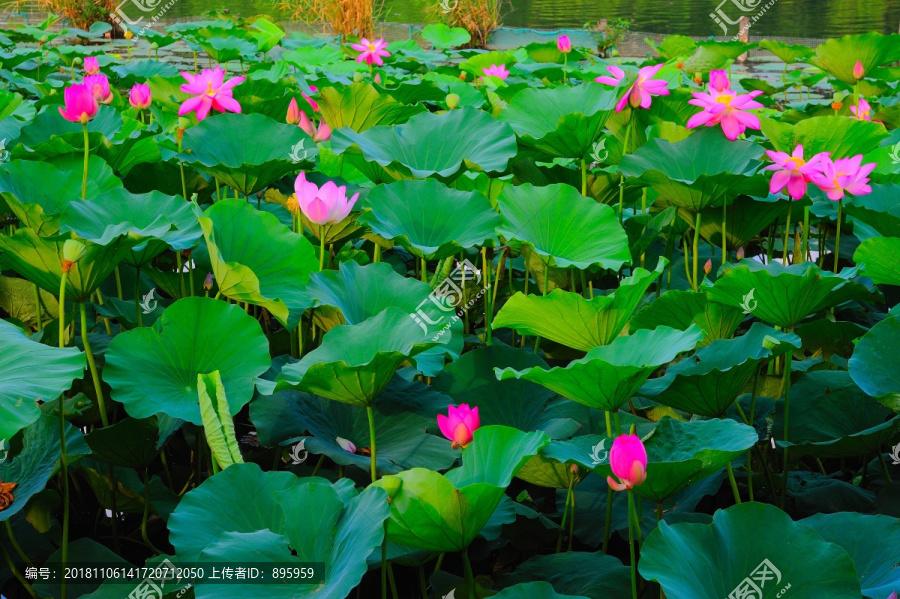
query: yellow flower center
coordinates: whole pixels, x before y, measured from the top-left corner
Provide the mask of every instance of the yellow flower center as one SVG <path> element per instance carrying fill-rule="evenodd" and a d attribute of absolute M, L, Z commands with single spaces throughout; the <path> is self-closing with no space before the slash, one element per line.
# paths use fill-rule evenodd
<path fill-rule="evenodd" d="M 718 96 L 716 100 L 718 103 L 723 104 L 727 106 L 734 100 L 734 96 L 732 95 L 723 94 Z"/>
<path fill-rule="evenodd" d="M 211 97 L 215 96 L 215 93 L 213 89 L 212 82 L 207 82 L 208 87 L 206 92 L 206 96 L 207 95 Z"/>
<path fill-rule="evenodd" d="M 374 52 L 376 49 L 376 47 L 372 44 L 370 44 L 367 46 L 370 52 Z"/>
<path fill-rule="evenodd" d="M 805 160 L 802 158 L 792 157 L 786 162 L 792 163 L 790 162 L 794 163 L 795 167 L 795 168 L 799 168 L 805 165 Z"/>

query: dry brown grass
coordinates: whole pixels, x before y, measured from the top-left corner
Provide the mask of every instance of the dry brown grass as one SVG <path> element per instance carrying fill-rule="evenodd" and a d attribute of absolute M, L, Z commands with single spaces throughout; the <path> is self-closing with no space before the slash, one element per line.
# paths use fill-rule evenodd
<path fill-rule="evenodd" d="M 494 29 L 500 27 L 500 14 L 504 0 L 441 0 L 429 5 L 427 12 L 430 20 L 438 20 L 451 27 L 461 27 L 467 30 L 472 38 L 469 47 L 486 48 L 490 35 Z"/>
<path fill-rule="evenodd" d="M 329 30 L 335 35 L 345 39 L 350 36 L 371 37 L 374 32 L 374 19 L 382 4 L 382 0 L 277 0 L 276 7 L 288 14 L 290 19 L 314 26 L 322 26 L 324 32 Z"/>
<path fill-rule="evenodd" d="M 87 30 L 94 22 L 111 22 L 109 16 L 112 10 L 116 8 L 117 4 L 116 0 L 34 0 L 41 13 L 54 13 L 70 21 L 73 26 Z M 12 10 L 24 4 L 25 0 L 19 0 L 6 4 L 5 10 Z"/>

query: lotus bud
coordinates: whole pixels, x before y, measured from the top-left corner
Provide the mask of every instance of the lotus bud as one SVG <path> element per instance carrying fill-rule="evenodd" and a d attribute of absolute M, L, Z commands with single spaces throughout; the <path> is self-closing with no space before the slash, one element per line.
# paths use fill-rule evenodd
<path fill-rule="evenodd" d="M 467 77 L 467 73 L 464 71 L 460 73 L 459 78 L 460 79 L 464 81 L 465 81 Z"/>
<path fill-rule="evenodd" d="M 132 31 L 126 29 L 124 34 L 124 38 L 127 40 L 131 40 L 134 36 L 133 32 L 130 32 Z"/>
<path fill-rule="evenodd" d="M 853 76 L 858 80 L 864 79 L 865 74 L 865 70 L 863 65 L 861 61 L 857 61 L 853 68 Z"/>
<path fill-rule="evenodd" d="M 743 246 L 741 246 L 738 250 L 736 254 L 736 257 L 737 261 L 741 261 L 744 259 L 745 255 L 745 250 Z"/>
<path fill-rule="evenodd" d="M 337 444 L 344 450 L 350 453 L 355 454 L 357 450 L 356 445 L 349 440 L 337 436 L 336 440 Z"/>
<path fill-rule="evenodd" d="M 698 85 L 702 85 L 703 81 L 703 77 L 698 72 L 694 77 L 693 81 Z"/>
<path fill-rule="evenodd" d="M 382 83 L 382 79 L 381 78 L 380 73 L 376 73 L 374 77 L 374 81 L 375 83 L 380 85 Z"/>
<path fill-rule="evenodd" d="M 290 102 L 289 106 L 287 110 L 286 119 L 287 124 L 297 124 L 300 119 L 300 110 L 297 102 L 295 98 L 292 98 Z"/>
<path fill-rule="evenodd" d="M 353 76 L 353 79 L 354 83 L 358 83 L 363 81 L 363 73 L 359 72 L 355 72 Z"/>
<path fill-rule="evenodd" d="M 77 262 L 84 257 L 87 251 L 87 248 L 83 242 L 73 239 L 65 240 L 63 247 L 63 258 L 61 262 L 62 266 L 63 272 L 68 273 Z"/>
<path fill-rule="evenodd" d="M 610 488 L 617 491 L 628 490 L 645 482 L 647 474 L 647 456 L 645 448 L 640 438 L 633 434 L 621 435 L 615 439 L 609 453 L 610 466 L 618 481 L 609 476 L 606 478 Z"/>
<path fill-rule="evenodd" d="M 712 261 L 710 257 L 704 265 L 703 270 L 704 270 L 704 274 L 708 276 L 710 273 L 712 269 Z"/>
<path fill-rule="evenodd" d="M 93 56 L 89 56 L 84 58 L 83 63 L 84 70 L 86 74 L 90 75 L 94 75 L 99 74 L 100 70 L 99 64 L 97 58 Z"/>
<path fill-rule="evenodd" d="M 452 110 L 458 106 L 460 102 L 460 95 L 453 93 L 449 93 L 446 98 L 447 107 Z"/>
<path fill-rule="evenodd" d="M 570 40 L 567 35 L 563 35 L 558 38 L 557 42 L 557 46 L 558 50 L 562 53 L 567 54 L 572 51 L 572 45 Z"/>
<path fill-rule="evenodd" d="M 465 448 L 472 442 L 474 431 L 480 427 L 480 419 L 477 406 L 472 408 L 467 404 L 461 404 L 459 407 L 448 405 L 448 415 L 438 414 L 437 423 L 442 434 L 452 442 L 452 448 Z"/>
<path fill-rule="evenodd" d="M 684 62 L 680 62 L 680 61 L 675 64 L 677 69 L 681 70 L 685 67 Z"/>
<path fill-rule="evenodd" d="M 213 277 L 213 273 L 209 272 L 205 278 L 203 285 L 205 291 L 210 291 L 212 288 L 214 279 Z"/>
<path fill-rule="evenodd" d="M 190 126 L 190 121 L 188 118 L 184 117 L 179 117 L 177 121 L 177 128 L 181 130 L 184 130 Z"/>
<path fill-rule="evenodd" d="M 839 101 L 833 101 L 831 105 L 832 109 L 836 111 L 840 111 L 843 107 L 843 103 Z"/>

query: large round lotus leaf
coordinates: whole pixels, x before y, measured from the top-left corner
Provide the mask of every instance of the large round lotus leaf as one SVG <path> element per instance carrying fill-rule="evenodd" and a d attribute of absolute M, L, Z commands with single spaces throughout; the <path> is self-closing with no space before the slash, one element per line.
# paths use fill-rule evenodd
<path fill-rule="evenodd" d="M 288 328 L 296 327 L 303 312 L 313 304 L 305 291 L 310 273 L 318 269 L 318 261 L 311 243 L 302 236 L 295 234 L 272 214 L 259 211 L 246 202 L 233 199 L 218 202 L 206 210 L 199 220 L 206 242 L 213 271 L 218 286 L 223 295 L 237 301 L 247 302 L 265 307 L 280 322 Z"/>
<path fill-rule="evenodd" d="M 254 379 L 270 367 L 268 342 L 258 322 L 243 311 L 239 306 L 208 298 L 191 297 L 178 300 L 164 311 L 152 327 L 140 328 L 119 334 L 109 343 L 103 377 L 111 387 L 113 399 L 124 404 L 129 415 L 136 418 L 145 418 L 161 413 L 200 425 L 201 421 L 197 384 L 197 375 L 220 371 L 232 415 L 236 413 L 252 398 Z"/>
<path fill-rule="evenodd" d="M 848 366 L 851 378 L 863 391 L 896 411 L 900 413 L 900 359 L 897 349 L 900 344 L 900 314 L 893 314 L 874 326 L 859 340 L 849 361 Z"/>
<path fill-rule="evenodd" d="M 844 512 L 829 514 L 823 513 L 804 519 L 798 522 L 813 529 L 826 541 L 840 545 L 848 552 L 855 565 L 863 593 L 866 597 L 877 598 L 888 597 L 892 591 L 900 590 L 900 570 L 897 566 L 900 561 L 900 520 L 887 516 Z"/>
<path fill-rule="evenodd" d="M 466 192 L 449 188 L 437 180 L 429 179 L 421 181 L 402 181 L 387 185 L 378 185 L 367 195 L 364 206 L 366 210 L 356 219 L 359 224 L 368 225 L 374 233 L 396 242 L 418 257 L 430 260 L 440 259 L 457 254 L 465 249 L 475 246 L 491 245 L 500 218 L 485 195 L 474 191 Z"/>
<path fill-rule="evenodd" d="M 341 466 L 354 465 L 368 472 L 372 461 L 362 450 L 370 446 L 367 413 L 358 407 L 300 392 L 289 390 L 256 398 L 250 405 L 250 416 L 258 431 L 261 443 L 288 442 L 293 445 L 305 433 L 304 449 L 312 453 L 325 455 Z M 452 400 L 417 381 L 408 381 L 396 376 L 373 403 L 379 473 L 395 473 L 415 467 L 442 470 L 451 467 L 458 456 L 448 440 L 428 433 L 427 429 L 434 428 L 438 413 L 445 412 Z M 351 454 L 339 444 L 338 438 L 351 441 L 358 450 Z"/>
<path fill-rule="evenodd" d="M 427 41 L 431 42 L 434 47 L 438 49 L 442 49 L 462 46 L 469 43 L 471 36 L 467 30 L 461 27 L 455 27 L 451 28 L 442 23 L 427 25 L 422 31 L 422 37 Z"/>
<path fill-rule="evenodd" d="M 795 124 L 785 123 L 764 117 L 760 119 L 762 132 L 769 138 L 776 150 L 791 153 L 797 145 L 803 145 L 804 155 L 808 158 L 822 152 L 830 152 L 834 159 L 864 154 L 878 147 L 881 140 L 889 135 L 881 124 L 870 121 L 861 121 L 840 116 L 821 116 L 801 120 Z"/>
<path fill-rule="evenodd" d="M 62 170 L 49 163 L 29 160 L 16 160 L 0 166 L 0 197 L 5 201 L 16 216 L 27 226 L 42 236 L 54 235 L 58 232 L 60 215 L 67 204 L 81 197 L 82 168 L 77 171 Z M 121 187 L 121 182 L 103 160 L 95 156 L 91 156 L 89 161 L 87 194 L 89 198 L 108 190 Z"/>
<path fill-rule="evenodd" d="M 399 102 L 387 94 L 381 94 L 369 83 L 359 82 L 342 88 L 328 87 L 321 90 L 317 100 L 325 122 L 334 130 L 346 127 L 358 133 L 375 126 L 386 126 L 404 123 L 414 115 L 426 110 L 422 104 L 409 105 Z"/>
<path fill-rule="evenodd" d="M 475 431 L 473 440 L 463 453 L 463 465 L 443 475 L 430 470 L 417 468 L 384 477 L 372 485 L 384 489 L 390 498 L 390 517 L 387 528 L 387 536 L 390 541 L 418 549 L 442 552 L 465 550 L 481 531 L 499 504 L 507 487 L 521 466 L 550 441 L 543 432 L 525 433 L 505 426 L 484 426 Z"/>
<path fill-rule="evenodd" d="M 341 325 L 330 330 L 324 337 L 320 346 L 306 355 L 298 362 L 285 366 L 277 379 L 277 389 L 294 388 L 334 400 L 361 406 L 370 405 L 390 381 L 397 369 L 406 361 L 430 347 L 447 341 L 446 335 L 434 337 L 421 329 L 405 310 L 390 307 L 375 316 L 355 325 Z"/>
<path fill-rule="evenodd" d="M 698 325 L 704 332 L 704 339 L 701 345 L 707 345 L 714 340 L 730 338 L 744 319 L 744 314 L 740 309 L 709 301 L 708 296 L 703 290 L 697 292 L 686 290 L 668 290 L 655 300 L 638 311 L 629 322 L 629 330 L 652 329 L 662 325 L 684 330 L 692 324 Z"/>
<path fill-rule="evenodd" d="M 310 298 L 326 305 L 338 308 L 346 324 L 358 324 L 392 306 L 417 315 L 420 328 L 423 326 L 433 334 L 439 332 L 452 318 L 453 308 L 436 301 L 429 284 L 401 276 L 388 263 L 376 263 L 362 266 L 352 260 L 341 263 L 339 271 L 328 270 L 312 274 L 307 288 Z M 443 368 L 445 354 L 455 360 L 463 350 L 462 321 L 457 318 L 452 324 L 448 333 L 441 335 L 449 338 L 447 342 L 416 355 L 416 366 L 427 376 L 436 376 Z M 446 282 L 441 288 L 450 287 Z"/>
<path fill-rule="evenodd" d="M 498 584 L 502 586 L 534 581 L 546 581 L 558 592 L 587 597 L 601 597 L 605 599 L 627 599 L 631 597 L 629 568 L 616 558 L 599 551 L 595 553 L 581 552 L 570 552 L 535 556 L 520 564 L 514 572 L 502 575 L 498 580 Z"/>
<path fill-rule="evenodd" d="M 748 332 L 738 338 L 717 340 L 697 350 L 694 356 L 669 366 L 664 376 L 650 381 L 640 389 L 640 394 L 662 404 L 694 414 L 721 418 L 753 378 L 760 362 L 765 359 L 801 347 L 801 341 L 797 335 L 776 330 L 761 323 L 754 323 Z M 764 347 L 765 341 L 776 342 L 772 350 Z"/>
<path fill-rule="evenodd" d="M 37 401 L 47 402 L 51 401 L 70 388 L 74 380 L 81 377 L 85 366 L 85 356 L 76 348 L 55 348 L 32 341 L 27 337 L 22 329 L 10 323 L 0 320 L 0 377 L 3 381 L 0 391 L 0 440 L 8 440 L 20 430 L 37 420 L 41 413 Z"/>
<path fill-rule="evenodd" d="M 758 434 L 753 428 L 729 419 L 698 420 L 683 422 L 670 418 L 664 418 L 643 441 L 648 455 L 647 480 L 633 490 L 639 496 L 655 503 L 661 502 L 697 481 L 724 468 L 727 463 L 741 455 L 758 441 Z M 544 450 L 544 454 L 564 463 L 576 463 L 592 470 L 604 478 L 612 474 L 609 464 L 610 438 L 588 435 L 576 438 L 565 444 L 558 444 Z"/>
<path fill-rule="evenodd" d="M 846 268 L 837 274 L 822 270 L 813 263 L 806 263 L 784 266 L 777 262 L 772 262 L 766 265 L 754 260 L 746 259 L 736 265 L 728 264 L 721 270 L 715 284 L 708 291 L 710 300 L 742 309 L 765 322 L 786 329 L 792 329 L 806 317 L 819 311 L 851 300 L 870 301 L 877 299 L 877 294 L 872 293 L 862 284 L 852 280 L 857 274 L 858 268 Z"/>
<path fill-rule="evenodd" d="M 291 157 L 305 151 L 307 161 L 314 161 L 318 151 L 317 146 L 300 127 L 277 122 L 260 114 L 247 114 L 225 113 L 204 120 L 184 133 L 182 155 L 185 163 L 216 178 L 224 184 L 248 195 L 264 189 L 284 176 L 297 171 L 300 165 Z"/>
<path fill-rule="evenodd" d="M 791 397 L 788 444 L 791 452 L 796 455 L 810 455 L 821 458 L 878 454 L 881 448 L 892 444 L 900 433 L 900 418 L 863 392 L 852 380 L 846 371 L 821 370 L 806 373 L 791 386 Z M 777 405 L 776 420 L 773 431 L 783 431 L 783 402 Z M 778 444 L 784 445 L 783 438 Z"/>
<path fill-rule="evenodd" d="M 523 583 L 508 587 L 494 596 L 498 599 L 588 599 L 580 595 L 563 595 L 556 592 L 550 583 L 542 581 Z"/>
<path fill-rule="evenodd" d="M 812 55 L 814 50 L 809 47 L 804 45 L 790 45 L 782 42 L 765 39 L 759 42 L 759 47 L 771 52 L 781 60 L 789 65 L 804 59 Z"/>
<path fill-rule="evenodd" d="M 6 260 L 10 267 L 25 278 L 55 295 L 59 293 L 62 276 L 63 249 L 65 242 L 71 235 L 58 236 L 51 238 L 38 237 L 32 230 L 23 228 L 18 230 L 11 236 L 0 236 L 0 256 Z M 132 251 L 136 241 L 121 237 L 106 245 L 101 245 L 88 242 L 84 244 L 87 251 L 68 273 L 66 281 L 66 300 L 76 302 L 89 301 L 91 295 L 112 272 L 119 263 Z"/>
<path fill-rule="evenodd" d="M 196 205 L 178 196 L 171 196 L 155 191 L 144 194 L 133 194 L 122 188 L 93 196 L 88 200 L 70 203 L 65 209 L 60 220 L 60 229 L 65 232 L 72 231 L 80 238 L 104 245 L 123 235 L 140 242 L 133 253 L 126 255 L 125 262 L 135 266 L 142 266 L 170 247 L 177 250 L 191 249 L 202 235 L 197 219 L 201 212 Z"/>
<path fill-rule="evenodd" d="M 84 137 L 82 124 L 69 122 L 61 117 L 56 105 L 44 107 L 30 123 L 23 128 L 17 141 L 28 150 L 18 145 L 12 146 L 13 156 L 17 158 L 42 159 L 75 152 L 84 153 Z M 89 147 L 93 150 L 97 149 L 102 150 L 127 140 L 128 136 L 119 136 L 120 131 L 123 127 L 123 116 L 113 108 L 108 106 L 100 106 L 98 113 L 87 125 L 89 136 Z"/>
<path fill-rule="evenodd" d="M 900 238 L 894 237 L 873 237 L 860 244 L 853 255 L 853 260 L 858 264 L 864 264 L 864 273 L 877 284 L 900 285 Z"/>
<path fill-rule="evenodd" d="M 615 271 L 631 260 L 627 237 L 612 208 L 582 196 L 571 186 L 560 184 L 537 187 L 530 184 L 504 187 L 498 198 L 502 222 L 496 231 L 509 241 L 515 240 L 531 246 L 545 263 L 564 268 L 572 266 L 583 269 L 596 265 Z"/>
<path fill-rule="evenodd" d="M 244 598 L 248 596 L 344 598 L 358 584 L 367 570 L 366 559 L 384 540 L 383 521 L 389 516 L 385 494 L 380 489 L 368 489 L 358 494 L 346 479 L 332 485 L 319 478 L 299 478 L 288 472 L 262 472 L 258 465 L 248 463 L 232 465 L 184 496 L 169 520 L 170 539 L 176 550 L 176 557 L 180 563 L 225 562 L 247 564 L 253 562 L 276 563 L 324 562 L 326 570 L 322 584 L 236 585 L 208 583 L 196 586 L 197 598 Z"/>
<path fill-rule="evenodd" d="M 661 274 L 667 262 L 661 259 L 653 272 L 640 268 L 635 268 L 631 276 L 623 280 L 618 288 L 610 294 L 589 300 L 577 293 L 555 289 L 546 296 L 515 294 L 503 306 L 492 322 L 494 328 L 510 327 L 525 335 L 536 335 L 582 351 L 588 351 L 597 346 L 609 344 L 618 336 L 628 322 L 649 287 Z"/>
<path fill-rule="evenodd" d="M 373 127 L 359 134 L 347 127 L 335 131 L 331 140 L 333 152 L 340 155 L 355 145 L 366 161 L 379 163 L 394 179 L 424 178 L 434 175 L 450 179 L 462 173 L 461 169 L 478 170 L 492 172 L 505 170 L 509 159 L 515 156 L 517 149 L 514 133 L 507 124 L 499 122 L 487 113 L 471 108 L 461 108 L 441 114 L 424 113 L 414 116 L 406 124 Z"/>
<path fill-rule="evenodd" d="M 694 213 L 711 206 L 720 206 L 728 197 L 740 194 L 757 195 L 767 195 L 768 183 L 764 177 L 754 175 L 760 165 L 763 148 L 754 143 L 742 140 L 729 141 L 720 132 L 710 128 L 692 134 L 683 140 L 672 143 L 660 138 L 653 138 L 633 153 L 625 156 L 620 163 L 621 172 L 629 177 L 634 177 L 633 183 L 651 187 L 661 194 L 657 204 L 664 207 L 671 205 L 686 209 Z"/>
<path fill-rule="evenodd" d="M 860 35 L 847 35 L 838 39 L 830 39 L 815 48 L 816 56 L 811 62 L 838 79 L 850 85 L 854 85 L 858 79 L 853 75 L 854 67 L 857 61 L 862 62 L 864 70 L 867 74 L 881 65 L 897 62 L 900 58 L 900 46 L 895 35 L 886 36 L 876 32 L 872 32 Z"/>
<path fill-rule="evenodd" d="M 597 139 L 601 136 L 607 120 L 613 113 L 617 100 L 616 91 L 603 86 L 586 84 L 572 87 L 565 86 L 554 88 L 528 88 L 515 95 L 508 108 L 501 113 L 499 119 L 510 124 L 524 145 L 556 157 L 571 158 L 586 158 Z"/>
<path fill-rule="evenodd" d="M 883 236 L 890 237 L 900 237 L 900 193 L 900 184 L 892 184 L 872 185 L 872 192 L 866 195 L 845 197 L 844 202 L 844 212 L 849 216 L 851 221 L 867 225 Z M 892 160 L 888 156 L 877 162 L 890 164 Z M 887 149 L 892 150 L 894 146 L 888 146 Z M 865 162 L 871 162 L 867 158 Z"/>
<path fill-rule="evenodd" d="M 527 380 L 541 385 L 563 396 L 590 407 L 614 412 L 636 392 L 657 367 L 672 360 L 680 353 L 692 350 L 702 338 L 702 332 L 697 326 L 693 325 L 684 332 L 663 326 L 653 330 L 640 330 L 629 336 L 618 337 L 608 345 L 600 346 L 589 351 L 585 357 L 571 362 L 565 367 L 556 367 L 548 370 L 538 367 L 518 371 L 510 368 L 496 370 L 496 377 L 501 380 L 513 378 Z"/>
<path fill-rule="evenodd" d="M 17 487 L 12 491 L 13 501 L 6 509 L 0 511 L 0 522 L 8 520 L 25 508 L 30 498 L 44 489 L 50 479 L 57 473 L 61 466 L 60 424 L 56 416 L 42 415 L 23 432 L 22 451 L 10 460 L 0 461 L 0 479 L 5 483 L 17 483 Z M 66 423 L 65 428 L 67 451 L 67 463 L 71 464 L 91 452 L 81 432 L 76 428 Z"/>
<path fill-rule="evenodd" d="M 853 562 L 847 552 L 838 545 L 826 542 L 811 528 L 794 522 L 788 514 L 771 505 L 749 502 L 715 512 L 711 525 L 687 523 L 670 525 L 663 523 L 647 537 L 642 548 L 639 571 L 645 579 L 659 582 L 668 599 L 720 599 L 727 597 L 774 597 L 789 585 L 786 596 L 804 599 L 817 597 L 858 598 L 862 594 Z"/>

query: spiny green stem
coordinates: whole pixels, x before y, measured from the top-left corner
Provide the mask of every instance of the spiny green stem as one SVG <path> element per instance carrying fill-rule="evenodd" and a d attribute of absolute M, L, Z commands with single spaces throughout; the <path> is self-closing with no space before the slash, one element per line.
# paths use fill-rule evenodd
<path fill-rule="evenodd" d="M 789 448 L 788 444 L 789 438 L 789 420 L 791 373 L 793 352 L 789 349 L 785 354 L 784 379 L 784 399 L 785 397 L 784 410 L 783 437 L 785 445 L 783 453 L 783 462 L 784 480 L 781 508 L 785 508 L 788 483 L 789 469 L 788 458 Z"/>
<path fill-rule="evenodd" d="M 373 483 L 377 481 L 378 477 L 377 473 L 376 440 L 374 418 L 374 412 L 371 405 L 367 405 L 366 408 L 369 426 L 370 446 L 371 451 L 370 454 L 371 462 L 370 460 L 371 480 Z"/>
<path fill-rule="evenodd" d="M 701 220 L 701 214 L 699 211 L 696 216 L 693 249 L 692 247 L 693 255 L 693 275 L 692 279 L 694 291 L 698 291 L 699 283 L 698 274 L 699 244 Z"/>
<path fill-rule="evenodd" d="M 636 572 L 637 566 L 634 545 L 634 537 L 632 515 L 634 508 L 633 492 L 628 490 L 628 508 L 629 512 L 628 521 L 628 535 L 630 558 L 630 567 L 632 594 L 632 599 L 637 599 L 637 583 Z"/>
<path fill-rule="evenodd" d="M 86 357 L 93 381 L 95 392 L 98 402 L 98 406 L 103 427 L 107 427 L 109 424 L 106 412 L 105 404 L 99 375 L 89 341 L 85 302 L 79 304 L 80 309 L 82 341 L 83 343 Z"/>
<path fill-rule="evenodd" d="M 738 505 L 742 503 L 738 487 L 734 475 L 732 463 L 729 461 L 727 464 L 727 470 L 732 490 L 735 500 Z"/>
<path fill-rule="evenodd" d="M 837 217 L 837 226 L 835 242 L 834 265 L 833 270 L 834 274 L 838 272 L 839 252 L 842 219 L 842 199 L 838 200 Z"/>
<path fill-rule="evenodd" d="M 461 552 L 464 568 L 465 579 L 468 590 L 468 595 L 469 599 L 476 599 L 475 588 L 475 582 L 473 572 L 470 561 L 467 554 L 467 549 Z"/>
<path fill-rule="evenodd" d="M 10 520 L 6 520 L 4 523 L 11 543 L 16 552 L 22 560 L 27 566 L 33 566 L 33 563 L 23 550 L 15 536 Z"/>
<path fill-rule="evenodd" d="M 86 199 L 87 184 L 89 164 L 89 138 L 87 126 L 87 123 L 83 123 L 84 149 L 84 159 L 82 183 L 82 189 L 81 198 Z"/>

